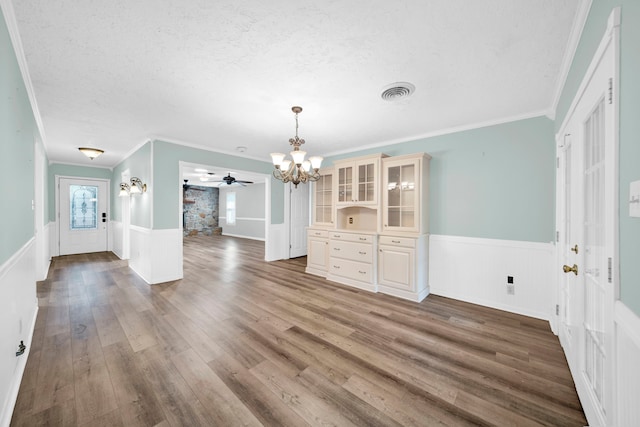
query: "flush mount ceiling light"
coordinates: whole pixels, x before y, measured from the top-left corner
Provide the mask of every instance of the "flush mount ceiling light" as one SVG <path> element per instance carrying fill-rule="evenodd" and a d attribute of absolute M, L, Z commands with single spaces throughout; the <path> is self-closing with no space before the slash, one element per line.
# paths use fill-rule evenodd
<path fill-rule="evenodd" d="M 302 111 L 302 107 L 294 106 L 291 110 L 295 113 L 296 129 L 295 137 L 289 139 L 289 143 L 294 147 L 290 154 L 293 160 L 285 160 L 286 155 L 282 153 L 270 153 L 275 169 L 272 175 L 285 183 L 292 182 L 296 188 L 299 183 L 305 183 L 311 181 L 317 181 L 320 177 L 319 171 L 323 158 L 318 156 L 313 156 L 306 160 L 304 159 L 306 152 L 300 150 L 300 146 L 305 143 L 305 140 L 298 137 L 298 114 Z"/>
<path fill-rule="evenodd" d="M 104 153 L 104 151 L 100 149 L 87 147 L 78 147 L 79 151 L 86 155 L 88 158 L 92 160 Z"/>
<path fill-rule="evenodd" d="M 398 82 L 385 86 L 383 89 L 381 96 L 382 99 L 388 101 L 395 101 L 400 99 L 409 97 L 415 90 L 415 86 L 413 84 L 406 82 Z"/>
<path fill-rule="evenodd" d="M 205 173 L 199 177 L 199 180 L 203 182 L 207 182 L 211 180 L 215 174 L 214 172 L 207 172 Z"/>

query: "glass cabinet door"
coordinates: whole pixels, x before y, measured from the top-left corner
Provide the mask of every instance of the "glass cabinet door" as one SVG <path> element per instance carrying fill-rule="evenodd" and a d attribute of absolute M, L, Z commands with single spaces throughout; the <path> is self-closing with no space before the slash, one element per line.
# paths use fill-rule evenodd
<path fill-rule="evenodd" d="M 352 192 L 353 192 L 353 166 L 346 166 L 338 169 L 338 202 L 352 202 L 353 200 Z"/>
<path fill-rule="evenodd" d="M 375 189 L 376 185 L 375 174 L 375 167 L 374 163 L 358 164 L 358 202 L 375 202 Z"/>
<path fill-rule="evenodd" d="M 334 221 L 332 216 L 333 212 L 332 185 L 333 185 L 332 174 L 321 175 L 319 180 L 314 183 L 314 213 L 315 217 L 314 222 L 316 224 L 330 224 Z"/>
<path fill-rule="evenodd" d="M 417 227 L 416 207 L 417 201 L 417 174 L 418 166 L 416 162 L 406 163 L 407 164 L 389 165 L 386 169 L 386 218 L 385 227 L 411 230 Z"/>

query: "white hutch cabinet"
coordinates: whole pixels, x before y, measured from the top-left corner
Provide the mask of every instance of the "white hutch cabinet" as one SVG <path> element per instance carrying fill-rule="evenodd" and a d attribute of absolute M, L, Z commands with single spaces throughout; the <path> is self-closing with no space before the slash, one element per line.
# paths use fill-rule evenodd
<path fill-rule="evenodd" d="M 380 160 L 387 155 L 380 154 L 371 156 L 361 157 L 354 159 L 348 159 L 340 160 L 335 162 L 337 205 L 345 205 L 350 206 L 365 205 L 376 206 L 378 202 Z"/>
<path fill-rule="evenodd" d="M 334 228 L 335 209 L 334 192 L 334 184 L 333 180 L 334 168 L 326 168 L 320 170 L 320 178 L 318 181 L 311 183 L 312 201 L 312 224 L 307 231 L 307 263 L 306 272 L 312 274 L 318 275 L 323 277 L 327 275 L 329 258 L 329 247 L 328 230 Z"/>
<path fill-rule="evenodd" d="M 325 172 L 332 184 L 332 203 L 327 203 L 327 182 L 324 178 L 314 184 L 313 201 L 314 221 L 308 232 L 308 245 L 307 272 L 325 277 L 329 280 L 374 292 L 380 292 L 414 301 L 420 301 L 428 295 L 427 253 L 428 243 L 428 185 L 430 156 L 424 153 L 391 157 L 384 154 L 379 154 L 336 161 L 332 172 Z"/>

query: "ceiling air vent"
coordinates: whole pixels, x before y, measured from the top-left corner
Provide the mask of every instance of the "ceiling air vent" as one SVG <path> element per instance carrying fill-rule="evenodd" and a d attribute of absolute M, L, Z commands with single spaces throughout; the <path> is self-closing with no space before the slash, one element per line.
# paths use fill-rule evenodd
<path fill-rule="evenodd" d="M 413 84 L 405 82 L 397 82 L 386 86 L 381 94 L 381 99 L 388 101 L 395 101 L 404 98 L 408 97 L 415 91 L 415 87 Z"/>

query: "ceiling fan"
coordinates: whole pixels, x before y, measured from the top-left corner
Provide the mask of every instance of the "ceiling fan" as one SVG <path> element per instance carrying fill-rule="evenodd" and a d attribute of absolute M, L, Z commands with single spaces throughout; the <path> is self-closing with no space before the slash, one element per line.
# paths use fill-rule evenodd
<path fill-rule="evenodd" d="M 191 188 L 193 186 L 188 184 L 189 180 L 188 179 L 184 179 L 183 190 L 185 191 Z M 204 191 L 202 188 L 193 188 L 193 190 Z"/>
<path fill-rule="evenodd" d="M 238 180 L 234 177 L 232 177 L 230 173 L 227 174 L 229 175 L 224 177 L 223 176 L 222 181 L 215 181 L 220 183 L 219 185 L 224 185 L 221 183 L 226 183 L 228 185 L 237 184 L 243 186 L 247 184 L 253 184 L 253 182 L 251 181 Z"/>

